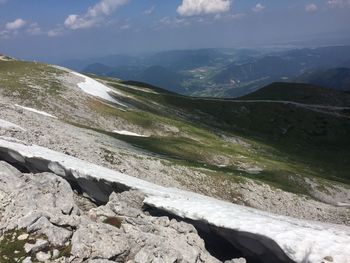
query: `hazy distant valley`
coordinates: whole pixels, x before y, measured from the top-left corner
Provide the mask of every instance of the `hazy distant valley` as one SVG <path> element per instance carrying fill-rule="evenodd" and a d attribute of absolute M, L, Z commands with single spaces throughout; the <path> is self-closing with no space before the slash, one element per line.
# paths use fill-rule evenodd
<path fill-rule="evenodd" d="M 144 82 L 181 94 L 195 96 L 220 97 L 238 97 L 254 91 L 266 85 L 276 81 L 309 83 L 334 89 L 350 91 L 350 46 L 338 46 L 336 47 L 304 48 L 275 51 L 271 49 L 213 49 L 170 51 L 137 57 L 129 56 L 112 56 L 82 60 L 73 60 L 60 63 L 70 68 L 87 73 L 92 73 L 97 75 Z"/>

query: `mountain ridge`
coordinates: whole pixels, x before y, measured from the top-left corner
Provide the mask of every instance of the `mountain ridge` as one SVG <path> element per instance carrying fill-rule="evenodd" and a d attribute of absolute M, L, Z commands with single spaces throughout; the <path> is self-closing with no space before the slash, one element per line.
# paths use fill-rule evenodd
<path fill-rule="evenodd" d="M 333 68 L 325 70 L 313 72 L 307 72 L 296 78 L 295 81 L 313 84 L 325 87 L 332 89 L 350 92 L 350 68 L 343 67 L 341 68 Z"/>
<path fill-rule="evenodd" d="M 149 83 L 185 95 L 209 97 L 207 96 L 222 97 L 237 97 L 245 95 L 273 82 L 304 82 L 297 79 L 308 72 L 314 73 L 336 67 L 344 67 L 350 59 L 348 55 L 350 50 L 349 46 L 329 46 L 331 47 L 305 48 L 279 51 L 273 50 L 225 49 L 207 49 L 167 51 L 138 57 L 123 64 L 124 58 L 115 57 L 115 67 L 110 59 L 97 58 L 91 61 L 81 70 L 87 73 L 95 73 L 101 75 Z M 329 77 L 328 85 L 320 85 L 336 89 L 337 82 L 332 83 L 331 79 L 336 79 Z"/>

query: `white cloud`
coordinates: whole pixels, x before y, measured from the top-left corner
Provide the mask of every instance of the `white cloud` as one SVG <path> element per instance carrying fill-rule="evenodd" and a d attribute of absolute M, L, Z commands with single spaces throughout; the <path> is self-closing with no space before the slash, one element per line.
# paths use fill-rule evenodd
<path fill-rule="evenodd" d="M 150 15 L 154 13 L 155 7 L 156 6 L 152 6 L 152 7 L 148 9 L 143 12 L 144 15 Z"/>
<path fill-rule="evenodd" d="M 229 0 L 183 0 L 181 5 L 177 8 L 177 13 L 182 16 L 190 16 L 208 14 L 216 14 L 226 12 L 230 10 L 231 1 Z"/>
<path fill-rule="evenodd" d="M 210 16 L 201 16 L 179 17 L 171 17 L 167 16 L 162 18 L 156 22 L 156 23 L 153 27 L 154 30 L 158 30 L 170 28 L 177 28 L 186 27 L 192 25 L 208 25 L 214 23 L 219 20 L 222 21 L 230 21 L 243 19 L 248 14 L 244 13 L 232 13 L 228 12 L 230 13 L 212 15 Z"/>
<path fill-rule="evenodd" d="M 177 28 L 186 26 L 190 25 L 193 21 L 193 19 L 171 17 L 167 16 L 160 19 L 160 20 L 156 22 L 155 26 L 152 28 L 155 30 L 160 30 L 166 28 Z"/>
<path fill-rule="evenodd" d="M 2 30 L 4 31 L 0 31 L 0 39 L 9 39 L 10 37 L 10 32 L 6 31 L 8 30 Z"/>
<path fill-rule="evenodd" d="M 63 35 L 63 30 L 61 28 L 57 28 L 55 29 L 49 30 L 47 33 L 48 36 L 51 37 L 55 37 Z"/>
<path fill-rule="evenodd" d="M 38 35 L 42 34 L 42 31 L 39 25 L 37 24 L 39 23 L 32 23 L 32 25 L 31 23 L 27 29 L 27 33 L 31 35 Z"/>
<path fill-rule="evenodd" d="M 6 30 L 11 31 L 17 30 L 24 27 L 27 23 L 26 21 L 20 18 L 17 19 L 11 22 L 6 23 L 6 27 L 5 25 Z"/>
<path fill-rule="evenodd" d="M 305 6 L 305 11 L 308 12 L 316 12 L 318 10 L 318 6 L 316 4 L 312 3 Z"/>
<path fill-rule="evenodd" d="M 328 0 L 327 3 L 331 8 L 343 7 L 347 5 L 350 5 L 350 0 Z"/>
<path fill-rule="evenodd" d="M 128 0 L 100 0 L 95 6 L 89 7 L 87 12 L 83 15 L 72 14 L 67 17 L 64 24 L 67 28 L 75 30 L 78 29 L 89 28 L 94 26 L 101 22 L 105 17 L 110 15 L 118 8 L 128 2 Z"/>
<path fill-rule="evenodd" d="M 259 4 L 255 4 L 257 5 L 253 7 L 252 10 L 254 12 L 260 12 L 264 10 L 265 9 L 265 5 L 264 7 L 261 3 L 257 3 Z"/>
<path fill-rule="evenodd" d="M 235 20 L 236 19 L 241 19 L 245 17 L 247 15 L 244 13 L 235 13 L 237 14 L 233 14 L 228 17 Z"/>
<path fill-rule="evenodd" d="M 120 29 L 122 30 L 126 30 L 131 28 L 132 27 L 128 24 L 125 24 L 121 26 Z"/>
<path fill-rule="evenodd" d="M 4 39 L 8 39 L 21 33 L 25 33 L 31 35 L 38 35 L 42 34 L 42 31 L 38 23 L 29 22 L 24 20 L 20 18 L 18 18 L 13 21 L 6 23 L 4 28 L 0 33 L 0 38 Z"/>
<path fill-rule="evenodd" d="M 69 28 L 74 30 L 78 29 L 89 28 L 93 26 L 100 21 L 96 18 L 92 18 L 80 17 L 79 15 L 73 14 L 67 17 L 64 23 L 65 26 Z"/>

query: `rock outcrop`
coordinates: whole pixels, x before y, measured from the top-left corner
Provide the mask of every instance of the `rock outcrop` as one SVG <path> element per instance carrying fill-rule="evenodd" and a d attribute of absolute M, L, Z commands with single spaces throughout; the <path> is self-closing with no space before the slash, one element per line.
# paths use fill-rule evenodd
<path fill-rule="evenodd" d="M 40 146 L 19 144 L 6 140 L 0 139 L 0 158 L 16 166 L 23 172 L 33 172 L 39 174 L 43 172 L 54 173 L 69 181 L 73 188 L 79 193 L 98 204 L 107 204 L 113 192 L 121 193 L 136 190 L 145 195 L 143 203 L 149 209 L 159 211 L 151 214 L 157 218 L 161 215 L 177 218 L 181 221 L 185 220 L 196 226 L 201 236 L 210 245 L 206 248 L 218 259 L 227 260 L 244 255 L 249 261 L 266 263 L 279 262 L 305 262 L 305 257 L 310 262 L 318 263 L 326 257 L 331 257 L 337 262 L 347 263 L 350 254 L 350 228 L 345 226 L 325 224 L 276 215 L 257 210 L 174 188 L 169 188 L 150 183 L 107 168 L 90 163 Z M 87 211 L 91 211 L 93 207 L 80 198 L 75 198 L 80 205 Z M 105 223 L 111 222 L 118 226 L 121 222 L 108 212 Z M 53 221 L 55 227 L 65 225 L 72 227 L 76 226 L 75 222 L 71 225 L 60 218 L 60 222 Z M 223 243 L 227 246 L 225 250 L 225 258 L 219 252 Z M 46 219 L 40 219 L 40 225 L 47 225 Z M 212 243 L 214 234 L 217 244 Z M 133 207 L 126 204 L 120 206 Z M 131 220 L 131 225 L 137 224 Z M 91 217 L 98 218 L 98 214 Z M 70 208 L 73 213 L 74 208 Z"/>
<path fill-rule="evenodd" d="M 108 202 L 102 206 L 88 205 L 91 201 L 76 194 L 66 180 L 52 173 L 24 174 L 5 162 L 0 162 L 0 262 L 92 262 L 96 263 L 113 262 L 133 262 L 137 263 L 156 262 L 206 262 L 214 263 L 219 262 L 206 251 L 204 241 L 199 237 L 195 228 L 189 224 L 165 217 L 153 217 L 143 210 L 143 201 L 145 196 L 137 191 L 127 191 L 120 193 L 112 193 Z"/>

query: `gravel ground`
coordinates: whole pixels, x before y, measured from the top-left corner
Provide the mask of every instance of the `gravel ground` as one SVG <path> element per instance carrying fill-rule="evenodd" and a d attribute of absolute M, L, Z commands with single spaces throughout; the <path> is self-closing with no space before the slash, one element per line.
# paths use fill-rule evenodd
<path fill-rule="evenodd" d="M 11 128 L 0 128 L 0 136 L 10 138 L 29 144 L 35 144 L 68 154 L 78 158 L 122 172 L 154 183 L 169 187 L 175 187 L 200 193 L 210 196 L 249 206 L 274 213 L 300 218 L 340 224 L 350 225 L 350 211 L 348 207 L 338 206 L 344 203 L 350 203 L 350 190 L 340 186 L 328 188 L 328 195 L 314 187 L 316 198 L 321 201 L 283 191 L 262 183 L 257 183 L 253 180 L 247 179 L 237 182 L 219 177 L 211 176 L 207 169 L 193 168 L 175 164 L 136 148 L 126 143 L 106 135 L 72 125 L 67 122 L 67 115 L 72 120 L 86 121 L 86 126 L 93 122 L 106 130 L 127 130 L 132 127 L 124 120 L 116 118 L 112 119 L 92 111 L 86 106 L 86 101 L 89 97 L 81 92 L 76 86 L 80 79 L 67 73 L 59 79 L 68 89 L 61 94 L 62 98 L 69 103 L 63 106 L 62 101 L 54 101 L 46 107 L 48 112 L 58 117 L 58 120 L 21 109 L 14 105 L 20 101 L 0 95 L 0 119 L 16 124 L 26 130 Z M 312 187 L 317 183 L 309 181 L 307 183 Z M 140 131 L 142 135 L 146 131 Z"/>

